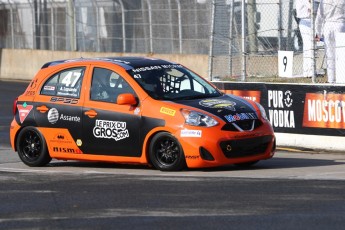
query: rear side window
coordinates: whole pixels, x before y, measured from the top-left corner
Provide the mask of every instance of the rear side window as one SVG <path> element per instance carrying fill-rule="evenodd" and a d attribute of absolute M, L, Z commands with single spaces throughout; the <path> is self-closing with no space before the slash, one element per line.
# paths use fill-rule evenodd
<path fill-rule="evenodd" d="M 57 96 L 66 97 L 79 98 L 80 96 L 81 85 L 85 70 L 85 67 L 81 67 L 79 68 L 75 68 L 64 70 L 55 74 L 46 81 L 43 86 L 41 90 L 41 95 Z"/>

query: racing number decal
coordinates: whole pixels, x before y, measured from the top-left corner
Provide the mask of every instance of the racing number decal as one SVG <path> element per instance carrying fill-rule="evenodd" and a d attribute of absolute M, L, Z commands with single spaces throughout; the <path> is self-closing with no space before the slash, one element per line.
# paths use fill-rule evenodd
<path fill-rule="evenodd" d="M 61 82 L 67 87 L 75 87 L 75 86 L 79 79 L 81 75 L 81 73 L 79 72 L 71 72 L 73 71 L 70 72 L 63 78 Z"/>
<path fill-rule="evenodd" d="M 283 58 L 284 72 L 286 72 L 287 64 L 287 60 L 288 60 L 287 56 L 284 56 Z"/>

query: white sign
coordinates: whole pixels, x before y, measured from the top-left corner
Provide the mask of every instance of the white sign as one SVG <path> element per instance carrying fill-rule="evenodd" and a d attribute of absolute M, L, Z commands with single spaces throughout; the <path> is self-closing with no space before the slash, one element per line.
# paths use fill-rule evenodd
<path fill-rule="evenodd" d="M 293 77 L 293 51 L 278 51 L 278 72 L 280 77 L 289 77 L 287 78 Z"/>
<path fill-rule="evenodd" d="M 336 83 L 345 83 L 345 67 L 344 63 L 345 59 L 345 33 L 337 33 L 335 37 L 336 41 L 336 52 L 335 50 L 336 59 L 335 63 L 336 67 Z"/>

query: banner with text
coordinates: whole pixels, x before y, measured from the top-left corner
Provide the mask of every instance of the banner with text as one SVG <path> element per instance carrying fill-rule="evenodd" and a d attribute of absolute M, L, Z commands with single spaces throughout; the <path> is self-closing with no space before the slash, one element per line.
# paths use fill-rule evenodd
<path fill-rule="evenodd" d="M 345 86 L 321 85 L 306 85 L 284 84 L 254 83 L 217 82 L 212 82 L 220 89 L 227 94 L 232 94 L 244 97 L 257 102 L 264 106 L 268 117 L 275 131 L 282 133 L 291 133 L 336 136 L 345 136 Z"/>

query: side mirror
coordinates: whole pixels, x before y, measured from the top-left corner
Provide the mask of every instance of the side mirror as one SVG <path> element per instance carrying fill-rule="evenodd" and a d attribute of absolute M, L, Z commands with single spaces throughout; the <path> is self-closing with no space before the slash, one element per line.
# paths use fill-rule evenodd
<path fill-rule="evenodd" d="M 117 100 L 117 104 L 120 105 L 137 105 L 137 101 L 134 95 L 129 93 L 126 93 L 118 95 Z"/>

